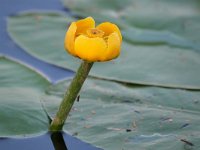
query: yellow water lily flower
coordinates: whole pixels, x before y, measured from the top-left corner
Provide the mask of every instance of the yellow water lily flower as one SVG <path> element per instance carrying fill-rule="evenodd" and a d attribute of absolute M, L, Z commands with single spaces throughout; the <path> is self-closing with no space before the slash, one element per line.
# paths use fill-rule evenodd
<path fill-rule="evenodd" d="M 91 17 L 87 17 L 87 18 L 79 20 L 75 22 L 72 22 L 67 32 L 66 33 L 64 44 L 65 49 L 71 54 L 82 59 L 90 62 L 101 61 L 107 61 L 115 58 L 119 56 L 122 41 L 122 37 L 121 33 L 119 29 L 115 24 L 108 22 L 104 22 L 99 25 L 95 27 L 95 22 L 93 18 Z"/>

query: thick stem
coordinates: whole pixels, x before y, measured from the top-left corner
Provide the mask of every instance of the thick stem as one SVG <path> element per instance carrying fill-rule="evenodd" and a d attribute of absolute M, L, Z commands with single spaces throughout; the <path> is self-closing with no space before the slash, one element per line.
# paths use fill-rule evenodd
<path fill-rule="evenodd" d="M 58 131 L 62 130 L 62 128 L 66 119 L 74 103 L 81 88 L 85 80 L 86 79 L 93 64 L 92 62 L 83 61 L 78 70 L 69 87 L 65 94 L 63 99 L 61 103 L 58 111 L 55 117 L 51 123 L 50 127 L 50 131 Z"/>

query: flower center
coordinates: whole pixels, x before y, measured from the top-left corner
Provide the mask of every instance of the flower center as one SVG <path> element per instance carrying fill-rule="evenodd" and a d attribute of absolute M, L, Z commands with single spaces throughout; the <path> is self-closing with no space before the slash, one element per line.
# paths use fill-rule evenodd
<path fill-rule="evenodd" d="M 93 29 L 88 29 L 86 32 L 88 36 L 89 37 L 93 38 L 98 37 L 103 37 L 104 33 L 103 31 L 95 28 L 91 28 Z"/>

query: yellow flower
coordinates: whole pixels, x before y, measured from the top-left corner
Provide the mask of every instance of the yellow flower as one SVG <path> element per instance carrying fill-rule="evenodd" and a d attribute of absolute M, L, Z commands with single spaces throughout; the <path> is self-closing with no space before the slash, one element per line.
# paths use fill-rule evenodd
<path fill-rule="evenodd" d="M 119 56 L 120 53 L 120 49 L 122 41 L 122 37 L 119 29 L 116 25 L 109 22 L 104 22 L 99 25 L 95 27 L 95 22 L 93 18 L 91 17 L 87 17 L 87 18 L 74 22 L 72 22 L 67 32 L 66 33 L 64 44 L 66 50 L 71 54 L 84 60 L 92 62 L 99 61 L 107 61 L 115 58 Z"/>

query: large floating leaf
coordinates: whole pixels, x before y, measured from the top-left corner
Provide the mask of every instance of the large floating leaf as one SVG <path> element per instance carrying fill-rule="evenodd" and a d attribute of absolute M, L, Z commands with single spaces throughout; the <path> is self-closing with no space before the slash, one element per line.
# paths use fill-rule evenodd
<path fill-rule="evenodd" d="M 200 149 L 200 121 L 199 117 L 200 113 L 200 92 L 196 92 L 184 90 L 162 88 L 141 86 L 133 86 L 129 87 L 119 84 L 107 81 L 96 80 L 88 79 L 85 83 L 81 92 L 79 102 L 76 102 L 65 125 L 64 129 L 74 135 L 76 135 L 81 139 L 89 142 L 106 150 L 126 149 L 147 150 L 157 149 L 162 150 L 172 150 L 170 149 L 182 150 L 186 144 L 180 141 L 181 138 L 191 142 L 195 145 L 194 149 Z M 42 100 L 46 109 L 50 116 L 54 116 L 65 90 L 69 84 L 69 80 L 56 85 L 50 86 Z"/>
<path fill-rule="evenodd" d="M 49 85 L 48 82 L 36 73 L 18 64 L 3 58 L 0 58 L 0 121 L 0 137 L 20 136 L 24 136 L 32 134 L 37 134 L 41 132 L 44 132 L 48 130 L 48 119 L 42 107 L 40 100 L 41 96 L 44 92 L 44 89 Z"/>
<path fill-rule="evenodd" d="M 192 44 L 186 39 L 170 32 L 161 32 L 148 30 L 136 29 L 132 27 L 131 28 L 127 27 L 123 31 L 125 39 L 123 43 L 121 56 L 116 60 L 104 63 L 96 63 L 92 69 L 90 75 L 102 78 L 124 82 L 151 85 L 157 85 L 167 87 L 173 87 L 191 89 L 200 89 L 200 80 L 199 76 L 200 72 L 200 55 L 197 49 L 193 49 L 191 46 Z M 69 55 L 64 51 L 63 42 L 66 30 L 66 27 L 73 18 L 63 16 L 55 13 L 48 14 L 34 13 L 27 13 L 16 16 L 13 16 L 8 19 L 8 30 L 12 38 L 29 53 L 45 61 L 53 64 L 71 69 L 76 71 L 81 61 Z M 130 42 L 135 42 L 135 44 L 127 43 L 126 40 Z M 190 43 L 187 46 L 187 40 Z M 177 46 L 169 45 L 170 43 Z M 129 33 L 135 33 L 133 35 Z"/>

